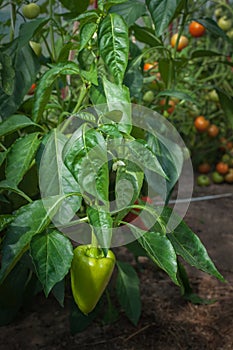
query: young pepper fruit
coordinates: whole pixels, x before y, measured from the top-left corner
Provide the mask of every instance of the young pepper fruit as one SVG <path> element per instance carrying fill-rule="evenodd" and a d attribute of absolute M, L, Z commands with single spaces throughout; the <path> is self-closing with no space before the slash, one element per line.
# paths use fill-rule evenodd
<path fill-rule="evenodd" d="M 74 255 L 71 266 L 71 286 L 74 299 L 80 310 L 85 314 L 90 313 L 95 307 L 100 298 L 104 291 L 107 286 L 112 274 L 115 264 L 115 257 L 114 253 L 109 249 L 106 258 L 101 249 L 93 247 L 89 245 L 80 245 L 74 249 Z"/>

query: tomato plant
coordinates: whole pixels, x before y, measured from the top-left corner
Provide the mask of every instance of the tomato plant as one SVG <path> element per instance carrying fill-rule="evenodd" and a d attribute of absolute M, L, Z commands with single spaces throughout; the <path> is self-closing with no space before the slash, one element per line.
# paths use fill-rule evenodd
<path fill-rule="evenodd" d="M 190 43 L 187 26 L 199 11 L 198 2 L 169 2 L 169 12 L 165 0 L 158 7 L 156 1 L 99 0 L 93 4 L 86 0 L 81 2 L 63 1 L 50 1 L 43 3 L 43 11 L 35 18 L 24 19 L 21 13 L 21 2 L 12 1 L 9 15 L 2 23 L 8 30 L 1 32 L 0 77 L 0 130 L 1 144 L 0 217 L 1 239 L 0 302 L 5 307 L 0 309 L 0 324 L 6 324 L 12 321 L 24 304 L 26 298 L 33 297 L 34 292 L 44 291 L 46 297 L 51 293 L 62 306 L 71 286 L 73 297 L 71 308 L 71 323 L 74 334 L 92 323 L 93 317 L 101 317 L 115 299 L 134 326 L 139 322 L 141 311 L 139 278 L 134 267 L 119 257 L 116 241 L 120 235 L 122 245 L 137 257 L 138 253 L 147 256 L 154 264 L 167 273 L 187 300 L 202 302 L 191 290 L 185 268 L 179 260 L 180 256 L 189 264 L 223 281 L 223 277 L 213 263 L 201 241 L 179 216 L 168 206 L 173 190 L 178 183 L 182 168 L 189 160 L 189 154 L 195 157 L 196 139 L 203 145 L 208 134 L 196 132 L 189 112 L 195 110 L 195 117 L 206 115 L 205 124 L 214 123 L 219 126 L 219 135 L 231 140 L 230 128 L 232 124 L 231 80 L 225 78 L 233 65 L 222 53 L 226 44 L 228 57 L 231 45 L 215 21 L 199 15 L 198 20 L 207 30 L 198 47 Z M 164 207 L 154 201 L 144 200 L 149 197 L 151 188 L 164 200 Z M 173 140 L 176 130 L 172 122 L 186 139 L 188 147 Z M 215 88 L 220 101 L 206 101 L 203 97 Z M 203 42 L 205 38 L 222 48 L 221 54 Z M 18 280 L 17 301 L 11 299 L 16 275 Z M 174 214 L 177 224 L 174 228 L 169 225 Z M 29 90 L 37 82 L 34 95 L 28 95 Z M 8 8 L 8 1 L 1 1 L 1 9 Z M 172 124 L 157 114 L 162 111 Z M 126 241 L 128 231 L 134 242 Z M 144 66 L 144 62 L 152 62 L 153 67 Z M 115 297 L 106 293 L 109 287 Z M 211 145 L 220 142 L 216 137 Z M 114 269 L 116 278 L 110 279 Z M 9 298 L 5 305 L 5 294 Z M 135 113 L 138 118 L 135 126 Z"/>

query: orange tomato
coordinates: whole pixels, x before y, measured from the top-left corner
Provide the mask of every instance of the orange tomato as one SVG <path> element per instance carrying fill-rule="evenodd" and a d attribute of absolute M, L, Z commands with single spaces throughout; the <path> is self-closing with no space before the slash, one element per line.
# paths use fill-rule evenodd
<path fill-rule="evenodd" d="M 168 105 L 167 112 L 170 114 L 174 112 L 176 104 L 175 103 L 173 100 L 169 100 Z M 159 103 L 161 106 L 165 106 L 166 102 L 166 99 L 162 99 Z"/>
<path fill-rule="evenodd" d="M 211 168 L 210 164 L 206 162 L 199 164 L 198 168 L 198 172 L 202 174 L 206 174 L 210 172 Z"/>
<path fill-rule="evenodd" d="M 205 27 L 201 24 L 195 21 L 192 21 L 189 25 L 189 33 L 194 37 L 200 37 L 204 35 L 205 31 Z"/>
<path fill-rule="evenodd" d="M 183 35 L 181 35 L 179 39 L 179 41 L 177 47 L 177 51 L 181 51 L 183 49 L 188 46 L 189 41 L 187 37 Z M 173 48 L 175 47 L 178 39 L 178 33 L 174 34 L 171 38 L 170 43 Z"/>
<path fill-rule="evenodd" d="M 228 173 L 229 169 L 229 168 L 228 164 L 227 164 L 223 162 L 218 162 L 216 165 L 216 170 L 219 174 L 224 175 Z"/>
<path fill-rule="evenodd" d="M 150 70 L 154 67 L 154 65 L 150 63 L 145 63 L 143 68 L 144 72 L 146 72 Z"/>
<path fill-rule="evenodd" d="M 210 137 L 213 138 L 214 138 L 219 134 L 219 130 L 218 126 L 214 125 L 216 124 L 211 124 L 208 128 L 207 132 Z"/>
<path fill-rule="evenodd" d="M 198 116 L 194 121 L 194 125 L 197 130 L 197 131 L 202 132 L 206 131 L 208 128 L 210 124 L 210 122 L 203 116 Z"/>

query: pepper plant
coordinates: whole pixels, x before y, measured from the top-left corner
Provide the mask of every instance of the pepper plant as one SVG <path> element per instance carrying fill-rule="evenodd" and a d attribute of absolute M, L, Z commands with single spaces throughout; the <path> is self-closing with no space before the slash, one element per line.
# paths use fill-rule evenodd
<path fill-rule="evenodd" d="M 143 91 L 143 62 L 145 55 L 153 49 L 161 53 L 161 65 L 164 77 L 168 68 L 166 96 L 171 95 L 171 77 L 180 63 L 179 59 L 171 55 L 173 49 L 166 45 L 168 25 L 188 10 L 188 1 L 161 1 L 149 0 L 145 2 L 130 0 L 100 0 L 89 6 L 89 1 L 59 1 L 59 7 L 51 0 L 42 4 L 39 16 L 31 19 L 22 15 L 23 1 L 11 1 L 11 26 L 10 37 L 2 33 L 0 61 L 0 115 L 2 120 L 0 126 L 1 147 L 0 160 L 1 165 L 0 198 L 1 213 L 0 325 L 7 324 L 12 320 L 23 305 L 37 293 L 44 291 L 46 298 L 51 293 L 63 306 L 67 288 L 73 296 L 71 307 L 71 328 L 73 333 L 84 329 L 100 312 L 107 304 L 111 321 L 117 315 L 110 298 L 114 292 L 127 316 L 136 326 L 141 313 L 139 280 L 135 269 L 128 263 L 117 258 L 120 241 L 136 257 L 144 254 L 169 275 L 186 299 L 197 303 L 204 301 L 193 293 L 180 257 L 191 265 L 224 281 L 200 240 L 168 204 L 174 188 L 178 182 L 184 162 L 183 152 L 184 144 L 176 142 L 176 131 L 174 127 L 169 128 L 163 118 L 147 109 L 132 104 Z M 153 29 L 135 24 L 138 19 L 153 23 Z M 151 193 L 160 195 L 164 203 L 155 205 Z M 182 98 L 189 98 L 186 93 L 172 92 Z M 152 46 L 142 51 L 142 43 Z M 2 8 L 9 5 L 4 1 L 0 1 Z M 110 283 L 112 272 L 116 276 Z"/>

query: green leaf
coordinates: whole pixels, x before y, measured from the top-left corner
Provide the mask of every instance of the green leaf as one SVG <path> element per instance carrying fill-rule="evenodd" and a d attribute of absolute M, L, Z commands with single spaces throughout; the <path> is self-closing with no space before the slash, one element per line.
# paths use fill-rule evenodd
<path fill-rule="evenodd" d="M 6 179 L 17 185 L 20 183 L 23 177 L 30 167 L 40 143 L 40 140 L 38 139 L 39 133 L 34 133 L 23 136 L 25 137 L 17 139 L 10 149 L 7 156 L 7 163 L 5 171 Z"/>
<path fill-rule="evenodd" d="M 137 57 L 129 64 L 129 65 L 125 75 L 124 82 L 125 85 L 129 88 L 131 97 L 140 98 L 143 85 L 143 76 L 141 66 L 141 59 Z"/>
<path fill-rule="evenodd" d="M 132 26 L 136 21 L 136 20 L 142 16 L 146 13 L 146 7 L 144 3 L 138 0 L 129 0 L 114 6 L 113 5 L 110 11 L 111 12 L 117 13 L 118 15 L 122 16 L 126 23 L 128 27 Z"/>
<path fill-rule="evenodd" d="M 25 199 L 29 202 L 31 202 L 31 199 L 22 191 L 17 187 L 15 183 L 9 180 L 2 180 L 0 183 L 0 189 L 8 191 L 13 192 L 19 195 Z"/>
<path fill-rule="evenodd" d="M 218 94 L 221 106 L 224 112 L 226 118 L 229 125 L 229 127 L 233 129 L 233 99 L 227 94 L 223 91 L 217 88 L 216 89 L 216 90 Z"/>
<path fill-rule="evenodd" d="M 125 71 L 128 63 L 129 43 L 128 34 L 128 29 L 124 21 L 121 16 L 117 15 L 116 13 L 112 13 L 107 15 L 104 20 L 100 23 L 98 35 L 99 45 L 100 54 L 108 70 L 109 70 L 117 84 L 122 84 L 124 76 Z"/>
<path fill-rule="evenodd" d="M 157 158 L 157 157 L 147 145 L 146 143 L 139 141 L 141 140 L 134 140 L 126 144 L 129 149 L 130 153 L 130 159 L 138 165 L 143 169 L 148 169 L 154 172 L 155 172 L 165 178 L 167 178 L 167 175 L 166 175 Z"/>
<path fill-rule="evenodd" d="M 0 273 L 0 283 L 4 280 L 9 273 L 23 254 L 28 248 L 31 240 L 33 236 L 37 234 L 42 232 L 47 227 L 50 222 L 50 218 L 54 215 L 62 199 L 58 196 L 56 204 L 53 200 L 51 206 L 49 206 L 50 198 L 44 201 L 40 200 L 35 201 L 29 204 L 22 207 L 15 213 L 15 217 L 8 227 L 7 233 L 4 238 L 2 250 L 2 263 Z M 48 207 L 46 212 L 45 207 Z"/>
<path fill-rule="evenodd" d="M 140 297 L 139 280 L 137 274 L 132 266 L 127 263 L 118 261 L 117 263 L 118 271 L 116 289 L 117 295 L 120 303 L 130 321 L 135 325 L 137 325 L 141 312 L 141 302 Z"/>
<path fill-rule="evenodd" d="M 156 35 L 155 37 L 154 31 L 150 28 L 140 26 L 136 24 L 132 27 L 134 34 L 137 40 L 148 45 L 152 47 L 155 47 L 162 46 L 162 44 L 158 37 Z"/>
<path fill-rule="evenodd" d="M 179 218 L 178 215 L 173 212 L 171 208 L 165 207 L 161 215 L 162 215 L 163 220 L 167 223 L 172 214 L 174 220 L 181 223 L 171 232 L 167 234 L 177 254 L 181 256 L 188 263 L 196 268 L 216 277 L 224 282 L 223 276 L 219 273 L 214 264 L 208 255 L 206 249 L 198 237 L 192 231 L 186 224 L 186 223 Z M 168 228 L 169 231 L 169 225 Z"/>
<path fill-rule="evenodd" d="M 0 168 L 1 166 L 4 162 L 8 153 L 8 151 L 4 151 L 0 152 Z"/>
<path fill-rule="evenodd" d="M 146 0 L 146 4 L 151 15 L 153 22 L 154 23 L 157 36 L 160 36 L 168 26 L 171 21 L 172 20 L 177 8 L 182 0 L 176 0 L 172 1 L 168 0 Z"/>
<path fill-rule="evenodd" d="M 52 288 L 60 281 L 61 281 L 68 272 L 70 268 L 73 255 L 73 250 L 72 245 L 69 239 L 58 231 L 54 230 L 45 233 L 39 234 L 33 237 L 30 244 L 30 253 L 32 257 L 35 267 L 37 275 L 44 289 L 46 297 L 47 297 Z"/>
<path fill-rule="evenodd" d="M 79 14 L 82 14 L 87 8 L 89 4 L 89 0 L 72 0 L 74 1 L 66 0 L 59 0 L 63 6 L 76 16 Z"/>
<path fill-rule="evenodd" d="M 0 137 L 14 132 L 14 131 L 19 130 L 28 126 L 35 126 L 39 127 L 41 126 L 35 123 L 29 118 L 24 115 L 18 114 L 14 114 L 16 115 L 12 115 L 5 120 L 1 123 L 0 124 Z"/>
<path fill-rule="evenodd" d="M 79 130 L 78 136 L 75 140 L 71 138 L 64 151 L 65 164 L 71 172 L 79 184 L 82 190 L 92 195 L 97 199 L 103 202 L 108 201 L 108 192 L 109 180 L 108 163 L 106 143 L 101 133 L 94 129 L 88 129 L 84 123 Z"/>
<path fill-rule="evenodd" d="M 135 236 L 138 240 L 138 241 L 145 250 L 154 263 L 155 263 L 170 276 L 171 280 L 176 284 L 179 285 L 179 282 L 177 278 L 177 260 L 176 253 L 171 243 L 167 237 L 163 234 L 159 232 L 147 232 L 143 231 L 137 227 L 130 224 L 127 224 L 130 228 Z"/>
<path fill-rule="evenodd" d="M 89 82 L 95 85 L 98 85 L 98 81 L 97 68 L 95 65 L 92 65 L 90 66 L 88 71 L 84 70 L 82 70 L 81 69 L 80 74 L 89 84 Z"/>
<path fill-rule="evenodd" d="M 185 299 L 193 303 L 194 304 L 199 304 L 206 305 L 211 304 L 215 301 L 213 300 L 207 300 L 200 297 L 197 294 L 193 293 L 191 286 L 190 287 L 188 276 L 184 266 L 178 261 L 178 277 L 179 283 L 180 281 L 182 295 L 183 295 Z"/>
<path fill-rule="evenodd" d="M 147 139 L 147 143 L 151 150 L 157 157 L 164 171 L 167 176 L 166 182 L 164 182 L 164 179 L 159 176 L 157 176 L 153 173 L 147 172 L 147 176 L 149 183 L 151 183 L 154 189 L 164 200 L 168 200 L 173 189 L 180 176 L 183 164 L 183 155 L 181 147 L 176 143 L 169 139 L 160 136 L 160 139 L 156 138 L 154 134 L 148 132 Z"/>
<path fill-rule="evenodd" d="M 19 50 L 17 49 L 17 45 L 13 42 L 12 44 L 5 53 L 11 57 L 14 63 L 13 67 L 15 71 L 15 76 L 13 82 L 14 87 L 13 92 L 10 96 L 4 93 L 4 92 L 0 87 L 0 103 L 1 107 L 0 112 L 0 116 L 4 119 L 16 112 L 16 111 L 23 101 L 24 97 L 27 93 L 32 84 L 35 80 L 40 67 L 37 57 L 29 45 L 29 44 L 26 45 Z"/>
<path fill-rule="evenodd" d="M 92 22 L 87 22 L 81 27 L 80 32 L 80 45 L 79 49 L 80 51 L 86 46 L 93 36 L 97 29 L 97 24 Z"/>
<path fill-rule="evenodd" d="M 98 79 L 98 86 L 92 85 L 91 84 L 90 94 L 90 98 L 93 105 L 97 105 L 106 104 L 106 99 L 103 84 L 102 79 L 101 81 L 99 77 Z"/>
<path fill-rule="evenodd" d="M 157 97 L 164 96 L 168 96 L 175 97 L 181 100 L 185 100 L 194 103 L 194 104 L 198 102 L 189 94 L 183 91 L 173 90 L 163 90 L 157 94 Z"/>
<path fill-rule="evenodd" d="M 62 280 L 55 284 L 53 288 L 52 289 L 52 293 L 53 295 L 56 299 L 59 302 L 60 306 L 64 307 L 65 290 L 65 278 L 62 279 Z"/>
<path fill-rule="evenodd" d="M 0 215 L 0 232 L 13 221 L 14 217 L 14 215 L 6 214 L 4 215 Z"/>
<path fill-rule="evenodd" d="M 60 63 L 51 67 L 48 71 L 46 71 L 39 81 L 38 85 L 35 92 L 35 102 L 33 108 L 32 115 L 34 122 L 38 122 L 42 115 L 47 103 L 49 102 L 51 91 L 52 93 L 53 86 L 57 78 L 61 75 L 72 75 L 76 74 L 76 75 L 80 73 L 79 69 L 76 63 L 72 62 L 66 62 L 64 63 Z"/>
<path fill-rule="evenodd" d="M 0 86 L 5 94 L 10 96 L 13 92 L 14 88 L 14 82 L 15 72 L 12 66 L 13 66 L 11 57 L 8 55 L 4 53 L 0 53 Z"/>
<path fill-rule="evenodd" d="M 82 111 L 81 111 L 76 114 L 72 114 L 72 117 L 76 117 L 81 119 L 82 120 L 92 123 L 96 124 L 96 117 L 92 114 L 88 112 Z"/>
<path fill-rule="evenodd" d="M 53 129 L 50 133 L 46 143 L 46 147 L 40 162 L 40 169 L 39 178 L 41 194 L 43 198 L 54 196 L 56 202 L 56 195 L 67 195 L 73 193 L 80 193 L 80 187 L 72 174 L 65 165 L 62 158 L 63 147 L 67 141 L 66 137 L 56 129 Z M 74 195 L 76 196 L 70 196 L 64 199 L 53 220 L 57 225 L 61 225 L 65 224 L 71 220 L 80 207 L 82 199 L 81 196 Z"/>
<path fill-rule="evenodd" d="M 112 232 L 112 219 L 110 213 L 106 211 L 103 211 L 101 207 L 88 207 L 87 212 L 88 217 L 90 224 L 93 228 L 95 234 L 99 244 L 102 248 L 106 248 L 105 251 L 107 255 L 107 250 L 110 246 L 111 244 Z"/>
<path fill-rule="evenodd" d="M 195 58 L 210 57 L 223 56 L 223 54 L 215 51 L 207 50 L 197 50 L 193 51 L 191 55 L 191 59 Z"/>
<path fill-rule="evenodd" d="M 138 166 L 130 160 L 125 159 L 122 161 L 126 164 L 123 166 L 118 166 L 116 176 L 115 192 L 116 200 L 116 205 L 117 209 L 121 210 L 131 205 L 135 202 L 139 195 L 143 184 L 144 174 L 140 167 Z M 120 216 L 122 218 L 125 214 L 122 213 Z M 128 212 L 128 210 L 125 211 Z M 119 215 L 118 218 L 119 220 Z"/>
<path fill-rule="evenodd" d="M 125 86 L 117 85 L 111 82 L 104 78 L 103 81 L 104 89 L 107 100 L 109 111 L 116 110 L 120 110 L 122 113 L 122 117 L 120 121 L 119 122 L 119 130 L 126 133 L 130 133 L 132 128 L 131 123 L 131 110 L 129 89 Z"/>
<path fill-rule="evenodd" d="M 21 24 L 19 30 L 18 43 L 18 47 L 20 48 L 26 45 L 30 40 L 36 33 L 39 30 L 48 23 L 49 19 L 50 18 L 38 18 L 33 20 L 25 22 Z"/>

